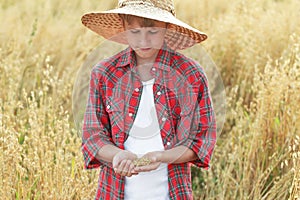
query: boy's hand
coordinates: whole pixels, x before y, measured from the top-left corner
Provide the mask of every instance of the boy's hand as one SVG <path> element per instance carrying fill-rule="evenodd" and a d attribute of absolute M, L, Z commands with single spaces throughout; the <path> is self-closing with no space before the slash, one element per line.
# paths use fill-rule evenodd
<path fill-rule="evenodd" d="M 145 158 L 150 160 L 150 164 L 142 166 L 136 166 L 134 169 L 134 171 L 138 173 L 141 172 L 148 172 L 154 170 L 156 170 L 160 165 L 162 161 L 162 152 L 158 151 L 153 151 L 155 152 L 150 152 L 144 155 L 142 158 Z"/>
<path fill-rule="evenodd" d="M 125 176 L 130 177 L 133 175 L 137 175 L 138 173 L 134 171 L 134 167 L 133 160 L 137 159 L 137 155 L 132 153 L 132 152 L 124 150 L 123 150 L 119 152 L 113 157 L 113 162 L 112 162 L 115 173 L 122 175 L 120 176 Z"/>

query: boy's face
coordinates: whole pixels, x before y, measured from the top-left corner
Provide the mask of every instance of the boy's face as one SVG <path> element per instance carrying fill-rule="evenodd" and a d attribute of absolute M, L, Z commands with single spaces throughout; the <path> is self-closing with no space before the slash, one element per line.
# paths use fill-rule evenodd
<path fill-rule="evenodd" d="M 142 27 L 141 24 L 141 19 L 137 18 L 133 18 L 129 24 L 125 19 L 124 22 L 124 26 L 129 46 L 135 51 L 137 57 L 140 61 L 142 60 L 146 60 L 144 61 L 155 59 L 157 54 L 159 50 L 162 46 L 164 41 L 164 37 L 166 32 L 166 23 L 163 22 L 153 21 L 153 26 L 149 27 Z"/>

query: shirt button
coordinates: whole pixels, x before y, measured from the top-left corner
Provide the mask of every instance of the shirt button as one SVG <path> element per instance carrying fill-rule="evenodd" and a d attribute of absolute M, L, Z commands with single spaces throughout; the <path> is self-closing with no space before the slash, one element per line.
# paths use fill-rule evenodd
<path fill-rule="evenodd" d="M 129 116 L 132 117 L 134 115 L 131 113 L 129 113 Z"/>
<path fill-rule="evenodd" d="M 158 93 L 157 91 L 157 95 L 161 95 L 161 94 L 160 90 Z"/>
<path fill-rule="evenodd" d="M 139 92 L 139 88 L 135 88 L 135 92 Z"/>
<path fill-rule="evenodd" d="M 164 117 L 163 116 L 162 121 L 166 121 L 168 119 Z"/>
<path fill-rule="evenodd" d="M 167 142 L 167 145 L 170 146 L 172 144 L 169 142 Z"/>
<path fill-rule="evenodd" d="M 107 105 L 107 109 L 110 109 L 110 105 Z"/>

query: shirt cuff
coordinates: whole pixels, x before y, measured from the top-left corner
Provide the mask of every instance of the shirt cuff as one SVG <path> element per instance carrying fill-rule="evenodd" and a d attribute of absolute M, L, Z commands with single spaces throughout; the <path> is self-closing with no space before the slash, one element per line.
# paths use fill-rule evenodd
<path fill-rule="evenodd" d="M 96 168 L 101 167 L 104 165 L 110 165 L 112 164 L 101 160 L 97 160 L 96 156 L 99 150 L 104 146 L 108 144 L 111 144 L 112 146 L 112 142 L 108 139 L 101 137 L 101 135 L 97 134 L 95 134 L 91 136 L 90 137 L 86 142 L 82 144 L 82 150 L 84 158 L 84 168 L 87 169 L 92 169 Z"/>

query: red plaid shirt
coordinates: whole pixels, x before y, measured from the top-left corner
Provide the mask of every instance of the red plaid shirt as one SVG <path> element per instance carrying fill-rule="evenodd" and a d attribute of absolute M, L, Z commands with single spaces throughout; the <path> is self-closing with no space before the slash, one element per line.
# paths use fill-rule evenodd
<path fill-rule="evenodd" d="M 162 138 L 165 149 L 169 149 L 181 145 L 187 146 L 197 154 L 198 159 L 189 163 L 173 164 L 168 164 L 168 175 L 169 195 L 170 199 L 192 199 L 191 170 L 191 164 L 207 169 L 216 141 L 216 124 L 210 95 L 207 80 L 202 68 L 194 61 L 178 53 L 168 49 L 164 46 L 159 52 L 151 72 L 155 80 L 153 87 L 154 100 Z M 133 124 L 141 97 L 143 87 L 136 69 L 136 64 L 135 53 L 131 48 L 127 48 L 116 55 L 99 63 L 92 70 L 91 75 L 88 101 L 84 119 L 82 142 L 82 151 L 84 156 L 85 168 L 89 169 L 101 167 L 98 187 L 96 195 L 96 199 L 124 199 L 124 186 L 125 178 L 115 173 L 110 164 L 96 158 L 97 153 L 105 144 L 112 144 L 124 150 L 124 143 Z"/>

